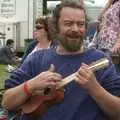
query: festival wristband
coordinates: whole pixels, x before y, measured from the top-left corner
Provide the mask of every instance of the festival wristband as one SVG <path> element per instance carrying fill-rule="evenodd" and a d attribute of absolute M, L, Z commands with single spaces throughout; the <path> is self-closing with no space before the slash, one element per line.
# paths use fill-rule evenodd
<path fill-rule="evenodd" d="M 30 91 L 27 80 L 25 83 L 24 81 L 23 88 L 23 89 L 26 95 L 29 96 L 31 95 Z"/>

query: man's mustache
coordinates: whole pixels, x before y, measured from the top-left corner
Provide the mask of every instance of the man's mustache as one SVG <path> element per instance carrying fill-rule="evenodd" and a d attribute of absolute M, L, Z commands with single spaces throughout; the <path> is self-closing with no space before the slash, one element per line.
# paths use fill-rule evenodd
<path fill-rule="evenodd" d="M 66 35 L 68 37 L 75 38 L 79 38 L 84 37 L 82 35 L 76 32 L 67 32 Z"/>
<path fill-rule="evenodd" d="M 68 37 L 73 38 L 82 38 L 82 36 L 80 34 L 70 33 L 65 35 Z"/>

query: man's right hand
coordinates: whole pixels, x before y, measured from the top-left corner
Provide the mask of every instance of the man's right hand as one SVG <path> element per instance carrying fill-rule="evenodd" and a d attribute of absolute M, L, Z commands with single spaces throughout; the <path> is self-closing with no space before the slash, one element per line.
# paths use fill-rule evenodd
<path fill-rule="evenodd" d="M 55 67 L 52 65 L 51 65 L 49 70 L 44 72 L 41 72 L 40 74 L 28 81 L 28 87 L 30 91 L 30 93 L 34 93 L 35 91 L 45 89 L 43 88 L 47 88 L 50 87 L 48 88 L 54 87 L 59 84 L 60 84 L 61 80 L 62 80 L 62 76 L 59 74 L 55 72 Z"/>

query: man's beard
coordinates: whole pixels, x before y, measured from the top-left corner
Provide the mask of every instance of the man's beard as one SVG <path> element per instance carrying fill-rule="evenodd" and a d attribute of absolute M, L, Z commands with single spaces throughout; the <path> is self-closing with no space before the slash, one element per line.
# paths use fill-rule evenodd
<path fill-rule="evenodd" d="M 64 36 L 58 35 L 58 40 L 63 47 L 68 51 L 71 52 L 75 52 L 81 49 L 81 48 L 83 44 L 83 36 L 81 35 L 77 35 L 73 33 L 71 34 L 67 34 Z"/>

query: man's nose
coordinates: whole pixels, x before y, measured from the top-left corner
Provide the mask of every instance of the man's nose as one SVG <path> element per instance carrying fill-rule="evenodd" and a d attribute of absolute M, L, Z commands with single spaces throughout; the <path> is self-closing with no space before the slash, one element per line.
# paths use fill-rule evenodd
<path fill-rule="evenodd" d="M 79 31 L 79 26 L 76 24 L 72 25 L 72 26 L 71 30 L 77 32 Z"/>

